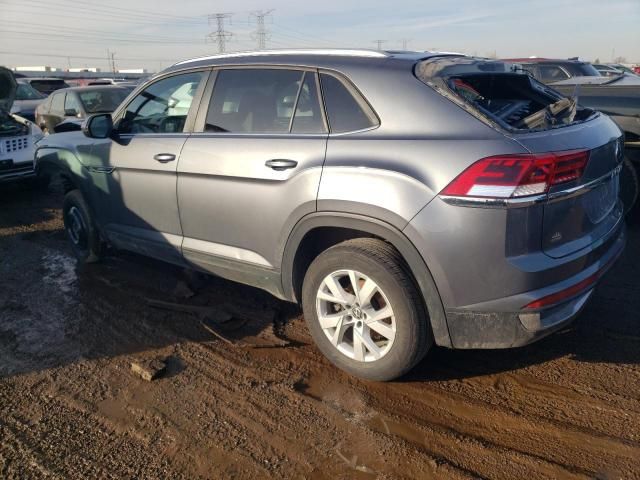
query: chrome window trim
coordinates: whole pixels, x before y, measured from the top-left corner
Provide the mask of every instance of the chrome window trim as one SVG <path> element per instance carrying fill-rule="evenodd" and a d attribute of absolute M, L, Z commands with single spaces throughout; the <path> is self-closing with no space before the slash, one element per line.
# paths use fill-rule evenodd
<path fill-rule="evenodd" d="M 517 198 L 496 198 L 474 197 L 465 197 L 445 195 L 439 195 L 439 198 L 450 205 L 457 206 L 481 208 L 520 208 L 542 203 L 552 203 L 564 200 L 585 194 L 607 182 L 620 173 L 622 165 L 618 165 L 615 169 L 600 177 L 582 185 L 555 192 Z"/>

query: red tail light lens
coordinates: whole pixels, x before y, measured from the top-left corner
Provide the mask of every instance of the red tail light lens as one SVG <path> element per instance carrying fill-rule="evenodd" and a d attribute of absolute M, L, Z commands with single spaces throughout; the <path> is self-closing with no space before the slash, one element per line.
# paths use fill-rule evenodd
<path fill-rule="evenodd" d="M 469 167 L 444 189 L 440 194 L 451 196 L 502 198 L 520 197 L 545 193 L 553 186 L 581 178 L 588 161 L 589 151 L 570 151 L 539 154 L 506 155 L 490 157 L 480 160 Z"/>

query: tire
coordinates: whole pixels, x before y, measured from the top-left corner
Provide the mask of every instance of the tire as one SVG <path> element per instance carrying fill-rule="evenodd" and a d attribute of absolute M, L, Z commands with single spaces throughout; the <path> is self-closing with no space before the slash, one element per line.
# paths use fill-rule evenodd
<path fill-rule="evenodd" d="M 627 157 L 625 157 L 622 164 L 622 168 L 620 176 L 620 197 L 624 206 L 624 214 L 628 216 L 636 204 L 640 191 L 640 185 L 637 168 L 635 166 Z"/>
<path fill-rule="evenodd" d="M 80 191 L 78 190 L 72 190 L 65 195 L 63 205 L 63 217 L 65 230 L 70 241 L 72 249 L 80 264 L 85 264 L 94 263 L 100 260 L 102 251 L 102 244 L 92 216 L 88 207 Z"/>
<path fill-rule="evenodd" d="M 424 357 L 433 343 L 433 337 L 426 312 L 408 268 L 398 252 L 389 244 L 378 239 L 360 238 L 343 242 L 324 251 L 312 262 L 304 278 L 302 294 L 304 316 L 311 334 L 322 353 L 337 367 L 359 377 L 370 380 L 387 381 L 392 380 L 406 373 Z M 362 305 L 353 294 L 353 277 L 359 286 Z M 372 291 L 373 285 L 378 288 L 370 299 L 367 293 Z M 342 297 L 336 297 L 332 292 L 336 290 Z M 385 307 L 390 307 L 391 316 L 385 317 L 389 310 Z"/>

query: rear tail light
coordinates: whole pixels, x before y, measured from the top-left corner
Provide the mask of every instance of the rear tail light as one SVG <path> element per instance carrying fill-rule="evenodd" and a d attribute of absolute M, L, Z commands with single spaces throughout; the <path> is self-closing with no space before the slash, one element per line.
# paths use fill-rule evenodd
<path fill-rule="evenodd" d="M 520 154 L 495 156 L 482 159 L 473 164 L 455 179 L 442 191 L 440 195 L 471 197 L 506 198 L 515 198 L 546 193 L 552 186 L 576 180 L 581 177 L 588 162 L 589 152 L 585 150 L 537 154 Z"/>

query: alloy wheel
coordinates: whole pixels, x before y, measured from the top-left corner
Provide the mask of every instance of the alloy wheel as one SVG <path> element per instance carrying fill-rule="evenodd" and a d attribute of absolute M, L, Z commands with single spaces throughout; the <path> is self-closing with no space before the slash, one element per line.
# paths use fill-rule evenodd
<path fill-rule="evenodd" d="M 316 297 L 316 309 L 318 320 L 323 331 L 333 346 L 346 356 L 359 362 L 371 362 L 379 360 L 389 352 L 396 336 L 396 322 L 392 307 L 383 291 L 373 279 L 355 270 L 338 270 L 326 276 L 319 287 Z"/>

